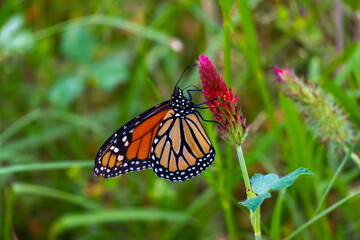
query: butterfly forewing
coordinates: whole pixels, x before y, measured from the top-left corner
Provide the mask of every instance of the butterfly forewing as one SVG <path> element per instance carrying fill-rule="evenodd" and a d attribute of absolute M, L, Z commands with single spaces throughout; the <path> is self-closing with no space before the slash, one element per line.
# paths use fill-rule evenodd
<path fill-rule="evenodd" d="M 150 149 L 153 143 L 155 135 L 161 122 L 171 107 L 170 101 L 167 101 L 144 112 L 126 124 L 113 134 L 103 145 L 100 149 L 95 160 L 95 165 L 94 172 L 96 176 L 102 175 L 105 178 L 109 178 L 130 172 L 142 170 L 149 167 Z"/>

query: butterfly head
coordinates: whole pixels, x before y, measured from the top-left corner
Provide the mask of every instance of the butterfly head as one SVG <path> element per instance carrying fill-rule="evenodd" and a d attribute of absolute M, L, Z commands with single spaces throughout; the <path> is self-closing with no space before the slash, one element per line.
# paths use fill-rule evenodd
<path fill-rule="evenodd" d="M 178 96 L 183 96 L 183 91 L 178 87 L 177 86 L 174 90 L 172 97 L 172 99 L 173 99 Z"/>
<path fill-rule="evenodd" d="M 180 116 L 184 116 L 191 113 L 195 111 L 194 104 L 188 99 L 183 95 L 183 91 L 180 88 L 176 87 L 171 98 L 172 104 L 172 108 L 175 112 L 176 113 L 182 115 Z"/>

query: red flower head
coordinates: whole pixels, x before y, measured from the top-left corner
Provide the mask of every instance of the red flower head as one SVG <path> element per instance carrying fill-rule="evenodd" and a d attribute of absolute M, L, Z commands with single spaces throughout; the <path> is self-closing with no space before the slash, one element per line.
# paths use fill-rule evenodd
<path fill-rule="evenodd" d="M 198 63 L 200 76 L 202 80 L 204 98 L 207 100 L 207 105 L 217 121 L 222 125 L 219 127 L 220 135 L 227 141 L 234 145 L 240 146 L 245 139 L 250 129 L 250 125 L 246 126 L 245 118 L 241 112 L 237 108 L 235 104 L 237 99 L 237 95 L 233 96 L 231 89 L 227 87 L 221 76 L 219 75 L 209 59 L 205 55 L 200 55 Z"/>

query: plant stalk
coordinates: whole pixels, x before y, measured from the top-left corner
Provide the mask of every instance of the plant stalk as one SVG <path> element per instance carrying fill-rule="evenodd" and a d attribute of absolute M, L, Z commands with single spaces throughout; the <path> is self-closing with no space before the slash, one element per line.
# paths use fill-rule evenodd
<path fill-rule="evenodd" d="M 350 157 L 354 155 L 353 154 L 357 157 L 357 155 L 353 153 L 357 144 L 357 141 L 350 149 L 345 145 L 344 144 L 343 148 L 347 154 L 346 155 L 337 169 L 333 177 L 326 188 L 319 202 L 314 214 L 315 215 L 319 212 L 322 206 L 324 201 L 327 196 L 333 185 L 333 184 L 340 173 Z M 359 138 L 359 135 L 358 136 Z"/>
<path fill-rule="evenodd" d="M 237 146 L 237 148 L 236 148 L 242 173 L 243 178 L 245 183 L 247 196 L 247 199 L 254 197 L 257 195 L 253 192 L 248 174 L 241 146 Z M 255 211 L 255 212 L 250 211 L 250 218 L 254 231 L 255 238 L 256 240 L 260 240 L 262 239 L 261 234 L 261 220 L 260 205 Z"/>

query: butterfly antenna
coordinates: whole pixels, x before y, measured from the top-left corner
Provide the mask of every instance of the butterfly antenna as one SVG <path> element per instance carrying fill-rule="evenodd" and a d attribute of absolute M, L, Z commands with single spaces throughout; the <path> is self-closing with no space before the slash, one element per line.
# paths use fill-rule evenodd
<path fill-rule="evenodd" d="M 187 66 L 180 77 L 175 86 L 175 90 L 176 88 L 179 83 L 186 75 L 193 67 L 197 65 L 196 63 L 190 66 Z"/>

